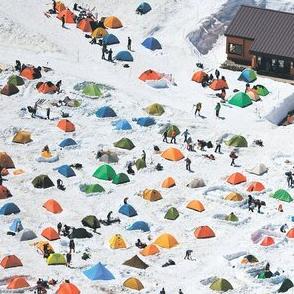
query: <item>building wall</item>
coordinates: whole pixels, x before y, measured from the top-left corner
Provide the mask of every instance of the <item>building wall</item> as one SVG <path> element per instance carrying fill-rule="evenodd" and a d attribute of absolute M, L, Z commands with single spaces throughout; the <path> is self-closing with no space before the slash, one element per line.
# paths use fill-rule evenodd
<path fill-rule="evenodd" d="M 228 59 L 242 64 L 251 65 L 252 59 L 253 56 L 250 54 L 250 50 L 253 42 L 254 41 L 250 40 L 234 37 L 227 37 L 226 42 L 226 49 L 227 57 Z M 242 45 L 243 47 L 243 55 L 241 55 L 233 54 L 229 53 L 229 44 L 233 44 Z"/>

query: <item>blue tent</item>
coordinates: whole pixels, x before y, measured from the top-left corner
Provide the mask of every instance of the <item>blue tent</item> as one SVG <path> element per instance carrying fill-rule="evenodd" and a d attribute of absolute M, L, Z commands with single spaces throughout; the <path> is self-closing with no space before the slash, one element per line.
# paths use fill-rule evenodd
<path fill-rule="evenodd" d="M 82 272 L 91 280 L 110 280 L 115 279 L 112 273 L 103 265 L 99 262 L 99 263 L 92 267 Z"/>
<path fill-rule="evenodd" d="M 141 13 L 141 14 L 145 14 L 149 12 L 149 10 L 150 12 L 152 8 L 151 8 L 150 4 L 149 4 L 145 2 L 144 2 L 140 4 L 136 10 L 137 11 Z"/>
<path fill-rule="evenodd" d="M 148 223 L 147 223 L 143 221 L 138 221 L 134 222 L 131 226 L 129 226 L 127 230 L 140 230 L 144 232 L 146 232 L 150 231 L 150 227 L 149 227 Z"/>
<path fill-rule="evenodd" d="M 2 208 L 0 210 L 0 215 L 7 215 L 16 214 L 20 212 L 20 210 L 17 205 L 11 202 L 9 202 L 2 206 Z"/>
<path fill-rule="evenodd" d="M 63 166 L 60 166 L 57 170 L 60 174 L 68 178 L 69 177 L 76 176 L 75 172 L 74 171 L 70 166 L 66 165 L 61 165 Z"/>
<path fill-rule="evenodd" d="M 135 209 L 133 208 L 134 207 L 128 204 L 125 204 L 121 206 L 119 210 L 119 214 L 120 213 L 129 217 L 132 217 L 137 215 L 137 213 Z"/>
<path fill-rule="evenodd" d="M 9 230 L 15 233 L 19 232 L 19 231 L 23 230 L 23 227 L 20 219 L 18 218 L 16 218 L 16 220 L 15 218 L 9 227 Z"/>
<path fill-rule="evenodd" d="M 59 145 L 59 146 L 63 148 L 69 146 L 77 145 L 76 141 L 71 138 L 67 138 L 63 140 Z"/>
<path fill-rule="evenodd" d="M 257 78 L 255 71 L 249 68 L 245 68 L 247 69 L 244 69 L 238 79 L 238 80 L 243 81 L 247 83 L 249 83 L 254 82 Z"/>
<path fill-rule="evenodd" d="M 139 124 L 141 126 L 147 127 L 155 124 L 155 122 L 154 118 L 150 117 L 142 117 L 137 119 L 137 124 Z"/>
<path fill-rule="evenodd" d="M 142 44 L 144 47 L 153 51 L 158 49 L 162 49 L 162 47 L 158 40 L 153 37 L 150 37 L 146 38 Z"/>
<path fill-rule="evenodd" d="M 129 123 L 126 119 L 121 119 L 114 123 L 116 131 L 117 130 L 128 130 L 132 129 L 131 125 Z"/>
<path fill-rule="evenodd" d="M 108 45 L 119 44 L 120 42 L 116 36 L 112 34 L 108 34 L 104 36 L 102 40 L 102 43 Z"/>
<path fill-rule="evenodd" d="M 100 108 L 96 111 L 96 116 L 100 118 L 112 117 L 116 117 L 117 115 L 113 109 L 111 107 L 107 106 L 104 106 Z"/>
<path fill-rule="evenodd" d="M 126 61 L 130 62 L 134 61 L 133 57 L 129 51 L 121 51 L 117 53 L 115 57 L 116 60 L 122 61 Z"/>

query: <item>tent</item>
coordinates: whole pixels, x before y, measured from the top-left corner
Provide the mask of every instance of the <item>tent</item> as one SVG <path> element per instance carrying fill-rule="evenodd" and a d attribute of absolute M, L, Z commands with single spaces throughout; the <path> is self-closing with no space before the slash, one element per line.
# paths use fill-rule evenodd
<path fill-rule="evenodd" d="M 57 89 L 56 85 L 55 85 L 50 81 L 46 82 L 43 83 L 43 82 L 38 83 L 36 87 L 39 93 L 48 94 L 53 94 L 57 92 Z"/>
<path fill-rule="evenodd" d="M 240 220 L 238 218 L 233 212 L 231 213 L 225 217 L 225 219 L 226 221 L 237 222 Z"/>
<path fill-rule="evenodd" d="M 93 21 L 93 19 L 89 18 L 84 18 L 80 20 L 77 24 L 77 28 L 78 28 L 84 32 L 92 33 L 90 32 L 92 32 L 92 28 L 91 24 Z"/>
<path fill-rule="evenodd" d="M 43 237 L 50 241 L 54 241 L 55 240 L 60 239 L 59 235 L 54 228 L 50 227 L 48 227 L 44 229 L 41 234 Z"/>
<path fill-rule="evenodd" d="M 146 256 L 154 255 L 160 252 L 159 251 L 159 250 L 157 246 L 153 244 L 151 244 L 147 246 L 142 250 L 140 252 L 141 255 Z"/>
<path fill-rule="evenodd" d="M 170 188 L 176 186 L 175 180 L 171 177 L 168 177 L 162 182 L 161 187 L 164 188 Z"/>
<path fill-rule="evenodd" d="M 22 241 L 27 241 L 32 240 L 36 238 L 37 238 L 37 236 L 32 230 L 28 229 L 24 229 L 24 231 L 23 229 L 19 235 L 19 240 Z"/>
<path fill-rule="evenodd" d="M 149 69 L 142 73 L 139 77 L 139 79 L 143 81 L 154 80 L 160 80 L 162 78 L 161 74 L 153 70 Z"/>
<path fill-rule="evenodd" d="M 46 201 L 43 205 L 44 208 L 50 212 L 51 212 L 55 214 L 61 213 L 63 210 L 59 203 L 55 200 L 54 199 L 50 199 Z"/>
<path fill-rule="evenodd" d="M 225 141 L 226 145 L 234 147 L 248 147 L 248 144 L 246 140 L 243 136 L 239 135 L 235 135 L 227 141 Z"/>
<path fill-rule="evenodd" d="M 105 34 L 107 35 L 103 36 L 102 43 L 109 46 L 110 45 L 119 44 L 120 42 L 118 38 L 116 36 L 112 34 Z"/>
<path fill-rule="evenodd" d="M 66 9 L 61 11 L 61 12 L 58 13 L 57 18 L 61 20 L 62 18 L 63 17 L 64 17 L 65 23 L 72 24 L 70 23 L 75 23 L 75 16 L 74 14 L 70 9 L 66 8 Z"/>
<path fill-rule="evenodd" d="M 200 212 L 203 212 L 205 209 L 202 203 L 198 200 L 193 200 L 189 202 L 186 207 L 193 210 Z"/>
<path fill-rule="evenodd" d="M 250 254 L 245 256 L 244 257 L 241 261 L 241 264 L 246 264 L 255 263 L 259 262 L 257 258 L 254 256 Z"/>
<path fill-rule="evenodd" d="M 148 223 L 147 223 L 143 221 L 137 221 L 135 222 L 126 229 L 129 230 L 140 230 L 144 232 L 148 232 L 150 231 L 150 227 L 149 227 Z"/>
<path fill-rule="evenodd" d="M 9 227 L 9 230 L 15 233 L 17 233 L 23 230 L 23 227 L 20 219 L 19 218 L 15 218 L 17 219 L 14 219 Z"/>
<path fill-rule="evenodd" d="M 16 214 L 20 212 L 20 211 L 19 207 L 15 204 L 11 202 L 4 204 L 0 209 L 0 215 L 7 215 Z"/>
<path fill-rule="evenodd" d="M 36 79 L 41 78 L 41 73 L 39 69 L 34 67 L 26 67 L 21 71 L 20 76 L 24 77 L 29 80 L 33 80 Z"/>
<path fill-rule="evenodd" d="M 242 92 L 239 92 L 234 95 L 233 96 L 228 102 L 229 104 L 243 108 L 244 108 L 252 104 L 252 102 L 250 98 L 247 94 Z"/>
<path fill-rule="evenodd" d="M 16 278 L 11 278 L 7 286 L 7 289 L 21 289 L 30 287 L 29 283 L 28 283 L 24 277 L 14 277 Z"/>
<path fill-rule="evenodd" d="M 158 40 L 156 38 L 152 37 L 149 37 L 145 39 L 142 43 L 142 44 L 144 47 L 153 51 L 160 49 L 162 49 L 162 47 Z"/>
<path fill-rule="evenodd" d="M 161 116 L 165 111 L 162 105 L 158 103 L 154 103 L 150 105 L 146 108 L 146 112 L 151 115 L 157 116 Z"/>
<path fill-rule="evenodd" d="M 147 117 L 141 117 L 137 119 L 137 123 L 138 125 L 146 127 L 156 124 L 155 120 L 153 119 L 155 118 Z"/>
<path fill-rule="evenodd" d="M 87 194 L 91 194 L 105 192 L 105 189 L 101 186 L 98 184 L 93 184 L 89 185 L 85 184 L 87 185 L 81 185 L 80 188 L 81 191 Z"/>
<path fill-rule="evenodd" d="M 11 141 L 15 143 L 26 144 L 32 141 L 31 137 L 31 133 L 26 131 L 20 131 L 16 133 Z"/>
<path fill-rule="evenodd" d="M 145 168 L 146 168 L 146 163 L 142 158 L 138 158 L 140 159 L 137 159 L 135 163 L 137 170 L 139 170 Z"/>
<path fill-rule="evenodd" d="M 71 138 L 67 138 L 65 139 L 61 142 L 60 142 L 59 146 L 63 148 L 66 147 L 73 146 L 77 145 L 76 141 Z"/>
<path fill-rule="evenodd" d="M 33 244 L 43 255 L 44 253 L 44 247 L 46 244 L 49 254 L 54 253 L 54 249 L 53 248 L 48 241 L 42 241 L 44 240 L 40 241 L 39 241 Z"/>
<path fill-rule="evenodd" d="M 137 7 L 136 11 L 139 11 L 141 14 L 145 14 L 152 10 L 152 9 L 149 3 L 145 2 L 143 2 Z"/>
<path fill-rule="evenodd" d="M 265 190 L 265 189 L 264 185 L 260 182 L 253 182 L 248 186 L 247 191 L 250 192 L 260 192 L 264 190 Z"/>
<path fill-rule="evenodd" d="M 10 169 L 11 168 L 15 168 L 15 166 L 10 156 L 5 152 L 0 152 L 0 164 L 2 168 Z"/>
<path fill-rule="evenodd" d="M 213 80 L 211 84 L 209 86 L 212 90 L 217 91 L 224 89 L 228 89 L 229 88 L 227 82 L 224 80 L 220 79 L 217 79 Z"/>
<path fill-rule="evenodd" d="M 123 138 L 113 144 L 115 147 L 123 149 L 131 150 L 136 147 L 135 146 L 131 140 L 127 138 Z"/>
<path fill-rule="evenodd" d="M 261 164 L 258 164 L 254 167 L 250 169 L 246 170 L 248 172 L 256 175 L 260 175 L 258 176 L 262 175 L 268 171 L 268 169 L 263 163 L 259 163 Z"/>
<path fill-rule="evenodd" d="M 134 256 L 130 259 L 125 261 L 123 264 L 124 265 L 140 269 L 145 269 L 149 267 L 146 263 L 145 263 L 136 255 Z"/>
<path fill-rule="evenodd" d="M 92 234 L 88 232 L 85 228 L 74 228 L 68 237 L 68 238 L 73 239 L 79 239 L 92 238 L 93 236 Z"/>
<path fill-rule="evenodd" d="M 294 238 L 294 228 L 291 228 L 287 233 L 287 235 L 286 233 L 287 238 L 292 238 L 290 239 Z"/>
<path fill-rule="evenodd" d="M 109 152 L 103 152 L 103 154 L 100 158 L 99 156 L 99 161 L 107 163 L 115 163 L 119 161 L 119 159 L 116 153 L 108 151 Z"/>
<path fill-rule="evenodd" d="M 251 83 L 255 81 L 257 78 L 256 72 L 253 70 L 249 68 L 247 68 L 243 70 L 238 79 L 239 81 L 243 81 L 247 83 Z"/>
<path fill-rule="evenodd" d="M 0 199 L 5 199 L 11 197 L 12 195 L 10 192 L 5 186 L 1 185 L 0 186 Z"/>
<path fill-rule="evenodd" d="M 17 256 L 13 255 L 9 255 L 7 256 L 6 256 L 1 260 L 0 265 L 5 269 L 14 267 L 23 266 L 22 262 L 21 261 Z"/>
<path fill-rule="evenodd" d="M 117 249 L 126 248 L 126 244 L 122 236 L 123 235 L 117 234 L 115 234 L 109 241 L 110 248 L 115 249 Z"/>
<path fill-rule="evenodd" d="M 12 85 L 19 86 L 24 85 L 24 80 L 22 79 L 23 78 L 17 75 L 11 75 L 8 79 L 7 83 L 10 84 L 14 84 Z"/>
<path fill-rule="evenodd" d="M 94 29 L 91 35 L 94 38 L 102 38 L 108 34 L 108 33 L 105 29 L 101 27 L 98 27 Z"/>
<path fill-rule="evenodd" d="M 92 267 L 84 271 L 83 272 L 86 277 L 87 277 L 91 280 L 110 280 L 115 279 L 115 278 L 111 272 L 105 267 L 106 266 L 100 263 L 102 262 L 100 262 L 98 263 Z"/>
<path fill-rule="evenodd" d="M 255 88 L 256 86 L 257 94 L 260 96 L 267 96 L 269 93 L 268 89 L 264 86 L 262 85 L 256 85 Z"/>
<path fill-rule="evenodd" d="M 288 202 L 292 202 L 293 200 L 293 199 L 290 194 L 286 191 L 282 189 L 277 190 L 275 193 L 274 193 L 272 197 L 281 201 Z"/>
<path fill-rule="evenodd" d="M 280 287 L 277 292 L 280 293 L 284 293 L 288 291 L 289 289 L 294 287 L 293 283 L 290 279 L 286 278 L 285 278 L 282 283 Z"/>
<path fill-rule="evenodd" d="M 49 188 L 54 186 L 54 185 L 50 178 L 46 175 L 40 175 L 36 177 L 32 182 L 32 183 L 35 188 L 40 188 L 38 189 L 42 188 L 44 189 Z"/>
<path fill-rule="evenodd" d="M 161 153 L 161 157 L 162 157 L 168 160 L 173 161 L 178 161 L 184 158 L 184 156 L 180 150 L 176 148 L 172 147 L 169 148 L 165 150 L 165 151 Z"/>
<path fill-rule="evenodd" d="M 124 281 L 123 286 L 127 288 L 131 288 L 130 289 L 141 291 L 140 290 L 144 289 L 144 287 L 140 280 L 136 279 L 138 278 L 131 277 Z"/>
<path fill-rule="evenodd" d="M 92 215 L 87 215 L 89 216 L 84 217 L 81 222 L 82 222 L 83 226 L 88 227 L 95 230 L 98 228 L 100 228 L 100 223 L 96 216 Z"/>
<path fill-rule="evenodd" d="M 264 237 L 264 238 L 260 244 L 260 245 L 265 247 L 270 246 L 275 244 L 275 242 L 273 238 L 269 236 L 268 236 Z"/>
<path fill-rule="evenodd" d="M 187 186 L 187 187 L 192 188 L 200 188 L 206 186 L 204 180 L 200 178 L 196 178 L 192 180 Z"/>
<path fill-rule="evenodd" d="M 121 131 L 130 130 L 132 129 L 132 127 L 129 122 L 125 119 L 121 119 L 113 123 L 115 125 L 115 129 L 118 130 L 123 130 Z"/>
<path fill-rule="evenodd" d="M 153 243 L 163 248 L 165 248 L 169 249 L 174 247 L 178 245 L 179 244 L 175 237 L 170 234 L 166 233 L 162 234 L 158 237 L 156 239 Z"/>
<path fill-rule="evenodd" d="M 225 279 L 221 278 L 217 278 L 217 279 L 213 281 L 214 282 L 210 285 L 210 289 L 221 292 L 226 292 L 233 289 L 233 288 L 230 282 Z"/>
<path fill-rule="evenodd" d="M 99 166 L 96 170 L 92 176 L 102 180 L 108 180 L 106 181 L 113 180 L 115 178 L 116 174 L 114 170 L 111 166 L 107 164 L 102 164 L 104 165 Z"/>
<path fill-rule="evenodd" d="M 200 71 L 195 72 L 192 77 L 192 81 L 194 81 L 198 83 L 202 83 L 206 77 L 207 78 L 208 78 L 208 74 L 205 72 L 200 70 Z"/>
<path fill-rule="evenodd" d="M 110 28 L 115 29 L 123 27 L 123 26 L 120 20 L 115 16 L 111 16 L 107 17 L 104 21 L 104 26 Z"/>
<path fill-rule="evenodd" d="M 47 260 L 47 264 L 50 265 L 66 265 L 66 260 L 63 254 L 57 253 L 53 253 L 51 254 L 50 254 Z"/>
<path fill-rule="evenodd" d="M 1 93 L 2 95 L 11 96 L 19 92 L 19 89 L 13 84 L 7 84 L 1 89 Z"/>
<path fill-rule="evenodd" d="M 137 211 L 134 208 L 134 207 L 128 204 L 125 204 L 121 206 L 118 212 L 129 217 L 132 217 L 137 215 Z"/>
<path fill-rule="evenodd" d="M 100 108 L 96 111 L 96 116 L 99 118 L 105 118 L 112 117 L 116 117 L 117 115 L 113 109 L 111 107 L 107 106 L 104 106 Z"/>
<path fill-rule="evenodd" d="M 143 192 L 143 199 L 151 201 L 151 202 L 161 200 L 162 198 L 162 197 L 159 191 L 158 191 L 154 189 L 145 189 Z"/>
<path fill-rule="evenodd" d="M 133 62 L 134 60 L 133 56 L 132 55 L 129 51 L 122 51 L 118 52 L 115 56 L 115 59 L 119 61 Z"/>
<path fill-rule="evenodd" d="M 66 119 L 62 119 L 58 122 L 57 127 L 65 132 L 74 132 L 75 130 L 75 125 L 70 121 Z"/>
<path fill-rule="evenodd" d="M 162 134 L 167 131 L 167 136 L 170 137 L 171 137 L 173 131 L 175 131 L 177 136 L 178 135 L 180 134 L 180 131 L 178 127 L 174 125 L 170 124 L 166 124 L 160 131 L 161 135 Z"/>
<path fill-rule="evenodd" d="M 82 93 L 87 96 L 94 97 L 99 97 L 103 94 L 102 93 L 98 85 L 94 83 L 89 83 L 82 89 Z"/>
<path fill-rule="evenodd" d="M 174 207 L 170 207 L 172 208 L 169 208 L 164 217 L 166 219 L 171 220 L 175 220 L 179 217 L 179 213 L 177 209 Z"/>
<path fill-rule="evenodd" d="M 255 102 L 260 100 L 261 99 L 256 90 L 255 89 L 251 89 L 246 92 L 246 93 L 250 98 L 252 101 L 256 101 Z"/>
<path fill-rule="evenodd" d="M 201 226 L 197 228 L 196 228 L 194 232 L 194 236 L 198 239 L 202 239 L 211 238 L 215 237 L 215 234 L 213 230 L 208 226 Z"/>
<path fill-rule="evenodd" d="M 71 177 L 76 176 L 76 175 L 73 169 L 68 165 L 63 165 L 59 167 L 58 166 L 57 170 L 60 174 L 68 178 Z"/>
<path fill-rule="evenodd" d="M 232 192 L 228 194 L 225 198 L 225 200 L 232 201 L 242 201 L 243 199 L 242 195 L 239 195 L 241 194 L 234 192 Z"/>
<path fill-rule="evenodd" d="M 67 282 L 65 282 L 61 284 L 60 285 L 58 289 L 56 294 L 80 294 L 81 292 L 74 284 Z"/>
<path fill-rule="evenodd" d="M 227 178 L 227 182 L 233 185 L 236 185 L 247 181 L 246 177 L 242 174 L 238 172 L 234 173 Z"/>

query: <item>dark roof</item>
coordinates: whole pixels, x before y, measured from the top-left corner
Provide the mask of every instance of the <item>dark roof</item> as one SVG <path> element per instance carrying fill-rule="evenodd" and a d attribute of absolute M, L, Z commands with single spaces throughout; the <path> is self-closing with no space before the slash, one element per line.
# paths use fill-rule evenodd
<path fill-rule="evenodd" d="M 255 7 L 242 5 L 234 18 L 228 27 L 225 33 L 225 36 L 239 37 L 254 40 L 251 49 L 251 53 L 260 53 L 290 58 L 294 58 L 294 14 L 292 13 L 266 9 Z"/>

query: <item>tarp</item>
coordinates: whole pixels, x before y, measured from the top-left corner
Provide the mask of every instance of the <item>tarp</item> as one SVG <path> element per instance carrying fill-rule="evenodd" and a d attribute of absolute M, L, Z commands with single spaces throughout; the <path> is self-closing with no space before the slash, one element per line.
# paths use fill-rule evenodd
<path fill-rule="evenodd" d="M 92 234 L 88 232 L 85 228 L 74 228 L 68 237 L 68 238 L 73 239 L 77 239 L 92 238 L 93 236 Z"/>

